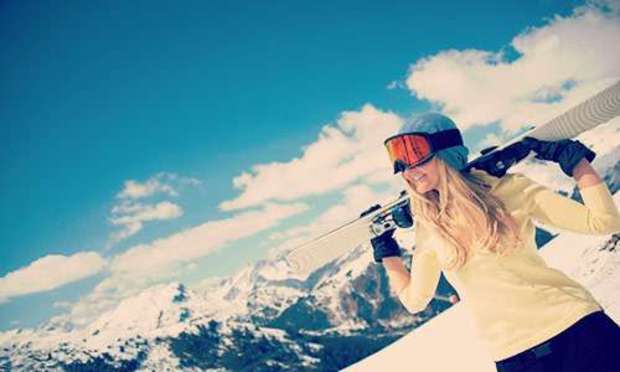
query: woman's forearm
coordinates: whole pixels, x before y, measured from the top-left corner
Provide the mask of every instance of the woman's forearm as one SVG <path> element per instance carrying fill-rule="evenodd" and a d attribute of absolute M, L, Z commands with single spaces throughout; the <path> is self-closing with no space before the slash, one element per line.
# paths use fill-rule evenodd
<path fill-rule="evenodd" d="M 383 265 L 385 268 L 388 275 L 390 285 L 396 293 L 399 293 L 407 286 L 410 279 L 410 273 L 405 266 L 403 262 L 401 257 L 387 257 L 383 259 Z"/>
<path fill-rule="evenodd" d="M 573 177 L 577 182 L 579 189 L 595 185 L 601 183 L 602 181 L 600 177 L 594 168 L 590 164 L 587 159 L 583 158 L 575 167 L 573 171 Z"/>

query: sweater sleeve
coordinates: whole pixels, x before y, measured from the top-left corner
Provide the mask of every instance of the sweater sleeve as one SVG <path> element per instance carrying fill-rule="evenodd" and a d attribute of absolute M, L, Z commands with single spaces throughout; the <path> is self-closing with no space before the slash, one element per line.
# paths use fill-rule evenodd
<path fill-rule="evenodd" d="M 412 256 L 412 261 L 410 275 L 410 279 L 407 285 L 399 292 L 398 296 L 402 304 L 410 313 L 414 314 L 425 310 L 432 299 L 435 293 L 440 277 L 441 270 L 436 255 L 435 251 L 425 246 L 423 240 L 419 238 L 422 232 L 421 229 L 416 228 L 416 248 Z"/>
<path fill-rule="evenodd" d="M 541 223 L 575 232 L 594 235 L 620 232 L 620 215 L 609 190 L 604 182 L 581 189 L 580 191 L 584 204 L 562 195 L 520 174 L 514 176 L 518 177 L 519 190 L 512 190 L 516 192 L 523 192 L 530 216 Z"/>

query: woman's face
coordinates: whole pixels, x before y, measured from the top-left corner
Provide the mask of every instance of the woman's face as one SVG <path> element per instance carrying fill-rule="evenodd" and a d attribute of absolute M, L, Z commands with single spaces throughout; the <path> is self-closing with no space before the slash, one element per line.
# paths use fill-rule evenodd
<path fill-rule="evenodd" d="M 415 191 L 421 194 L 434 189 L 437 189 L 439 184 L 439 177 L 437 157 L 435 155 L 431 160 L 421 165 L 414 167 L 408 169 L 402 173 L 403 178 L 415 189 Z"/>

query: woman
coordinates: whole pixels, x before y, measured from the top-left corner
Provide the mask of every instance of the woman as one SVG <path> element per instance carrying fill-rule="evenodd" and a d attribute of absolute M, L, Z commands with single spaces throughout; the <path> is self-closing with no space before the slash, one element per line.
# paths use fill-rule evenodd
<path fill-rule="evenodd" d="M 375 261 L 384 264 L 391 285 L 408 311 L 414 313 L 424 310 L 434 295 L 441 271 L 457 291 L 462 302 L 471 312 L 480 335 L 493 357 L 498 371 L 620 371 L 620 362 L 614 352 L 620 351 L 620 329 L 586 289 L 563 273 L 546 265 L 537 252 L 533 219 L 548 225 L 587 234 L 608 234 L 620 231 L 620 215 L 607 188 L 590 164 L 595 154 L 578 141 L 547 142 L 528 139 L 511 150 L 520 159 L 533 149 L 539 159 L 557 161 L 565 173 L 576 180 L 582 196 L 584 205 L 558 194 L 518 173 L 495 177 L 482 170 L 466 167 L 468 151 L 454 122 L 442 114 L 427 113 L 404 125 L 395 136 L 388 138 L 385 143 L 396 173 L 402 173 L 411 201 L 411 209 L 416 221 L 416 240 L 410 273 L 400 259 L 400 248 L 392 236 L 393 229 L 371 240 Z"/>

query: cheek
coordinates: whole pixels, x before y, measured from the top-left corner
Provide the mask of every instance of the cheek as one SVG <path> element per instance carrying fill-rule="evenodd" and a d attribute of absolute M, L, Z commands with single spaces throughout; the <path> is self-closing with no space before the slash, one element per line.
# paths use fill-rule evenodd
<path fill-rule="evenodd" d="M 407 176 L 406 178 L 403 174 L 403 181 L 411 188 L 415 190 L 416 190 L 416 186 L 414 181 L 409 179 Z"/>
<path fill-rule="evenodd" d="M 430 172 L 425 174 L 425 181 L 423 182 L 424 186 L 430 188 L 430 189 L 437 188 L 439 184 L 439 178 L 438 174 L 433 172 Z"/>
<path fill-rule="evenodd" d="M 429 166 L 426 170 L 426 176 L 427 176 L 430 183 L 434 186 L 438 185 L 439 181 L 439 174 L 438 167 L 435 161 L 435 159 L 433 159 L 433 160 L 429 165 Z"/>
<path fill-rule="evenodd" d="M 409 178 L 403 176 L 403 179 L 404 181 L 409 187 L 414 188 L 414 183 L 408 179 Z"/>
<path fill-rule="evenodd" d="M 437 173 L 434 173 L 428 176 L 431 176 L 429 177 L 432 182 L 432 183 L 437 184 L 439 181 L 439 177 Z"/>
<path fill-rule="evenodd" d="M 412 185 L 414 182 L 410 174 L 408 173 L 401 173 L 402 177 L 403 180 L 409 184 Z"/>

